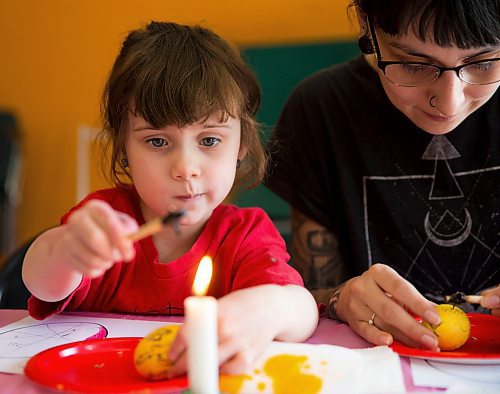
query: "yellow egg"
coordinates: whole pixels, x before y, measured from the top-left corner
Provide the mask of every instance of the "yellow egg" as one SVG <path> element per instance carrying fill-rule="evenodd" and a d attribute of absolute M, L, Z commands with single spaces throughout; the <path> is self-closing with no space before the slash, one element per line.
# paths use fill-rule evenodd
<path fill-rule="evenodd" d="M 431 326 L 427 321 L 423 323 L 424 326 L 432 330 L 438 338 L 438 343 L 441 350 L 454 350 L 462 346 L 468 340 L 470 333 L 470 322 L 466 314 L 461 309 L 456 306 L 448 304 L 435 305 L 435 309 L 440 317 L 441 323 L 435 326 Z"/>
<path fill-rule="evenodd" d="M 135 349 L 134 354 L 134 365 L 139 374 L 148 379 L 154 380 L 167 379 L 171 364 L 168 358 L 168 352 L 179 330 L 180 325 L 166 325 L 155 330 L 140 340 Z"/>

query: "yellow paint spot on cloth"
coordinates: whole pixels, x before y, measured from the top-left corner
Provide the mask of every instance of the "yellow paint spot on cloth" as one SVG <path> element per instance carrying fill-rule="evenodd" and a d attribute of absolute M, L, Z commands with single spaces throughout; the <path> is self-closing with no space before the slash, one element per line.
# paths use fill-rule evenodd
<path fill-rule="evenodd" d="M 275 394 L 315 394 L 319 393 L 323 385 L 323 380 L 319 377 L 313 374 L 304 372 L 311 369 L 307 356 L 281 354 L 269 358 L 265 363 L 262 370 L 255 370 L 253 376 L 249 375 L 221 375 L 219 380 L 221 393 L 228 394 L 247 394 L 250 392 L 245 391 L 245 383 L 249 381 L 255 381 L 250 385 L 254 384 L 251 393 L 256 394 L 266 392 L 271 392 Z"/>
<path fill-rule="evenodd" d="M 264 365 L 264 372 L 273 380 L 273 392 L 276 394 L 286 394 L 303 393 L 314 394 L 319 392 L 322 387 L 322 379 L 315 375 L 304 373 L 301 371 L 310 367 L 307 363 L 308 359 L 306 356 L 299 356 L 282 354 L 270 358 Z"/>
<path fill-rule="evenodd" d="M 238 394 L 240 393 L 244 383 L 247 380 L 252 380 L 251 376 L 245 375 L 221 375 L 219 381 L 219 388 L 222 393 L 227 394 Z"/>

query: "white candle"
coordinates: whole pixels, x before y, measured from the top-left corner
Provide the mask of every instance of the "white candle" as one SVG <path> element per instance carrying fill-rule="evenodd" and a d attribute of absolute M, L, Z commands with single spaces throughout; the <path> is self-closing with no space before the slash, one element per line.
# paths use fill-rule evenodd
<path fill-rule="evenodd" d="M 193 285 L 193 292 L 195 296 L 187 297 L 184 302 L 187 343 L 188 378 L 190 387 L 190 391 L 194 394 L 215 394 L 219 393 L 219 383 L 217 345 L 218 345 L 217 334 L 217 303 L 214 297 L 204 296 L 208 288 L 212 273 L 212 262 L 209 256 L 204 256 L 200 262 Z"/>

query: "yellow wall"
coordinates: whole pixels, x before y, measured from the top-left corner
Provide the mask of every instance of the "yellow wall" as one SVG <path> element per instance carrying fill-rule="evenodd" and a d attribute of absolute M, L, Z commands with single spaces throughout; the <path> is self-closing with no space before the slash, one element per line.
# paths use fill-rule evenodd
<path fill-rule="evenodd" d="M 250 45 L 319 42 L 350 38 L 356 34 L 346 15 L 347 0 L 254 0 L 245 2 L 224 0 L 42 0 L 0 0 L 0 109 L 12 110 L 20 121 L 23 137 L 24 164 L 22 186 L 22 199 L 18 215 L 18 243 L 57 223 L 61 214 L 75 203 L 76 145 L 77 128 L 82 124 L 98 127 L 100 94 L 108 71 L 127 32 L 152 20 L 172 20 L 182 23 L 198 23 L 210 28 L 237 45 Z M 92 188 L 104 185 L 102 178 L 98 177 L 93 163 Z"/>

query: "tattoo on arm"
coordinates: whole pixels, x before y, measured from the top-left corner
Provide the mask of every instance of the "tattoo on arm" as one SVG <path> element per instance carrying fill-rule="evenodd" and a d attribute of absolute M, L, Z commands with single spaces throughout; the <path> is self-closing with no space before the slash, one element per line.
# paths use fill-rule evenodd
<path fill-rule="evenodd" d="M 347 268 L 339 252 L 338 238 L 334 233 L 297 211 L 292 209 L 291 221 L 292 229 L 291 248 L 292 262 L 301 275 L 307 288 L 314 294 L 317 301 L 326 303 L 332 291 L 332 289 L 348 279 Z"/>

